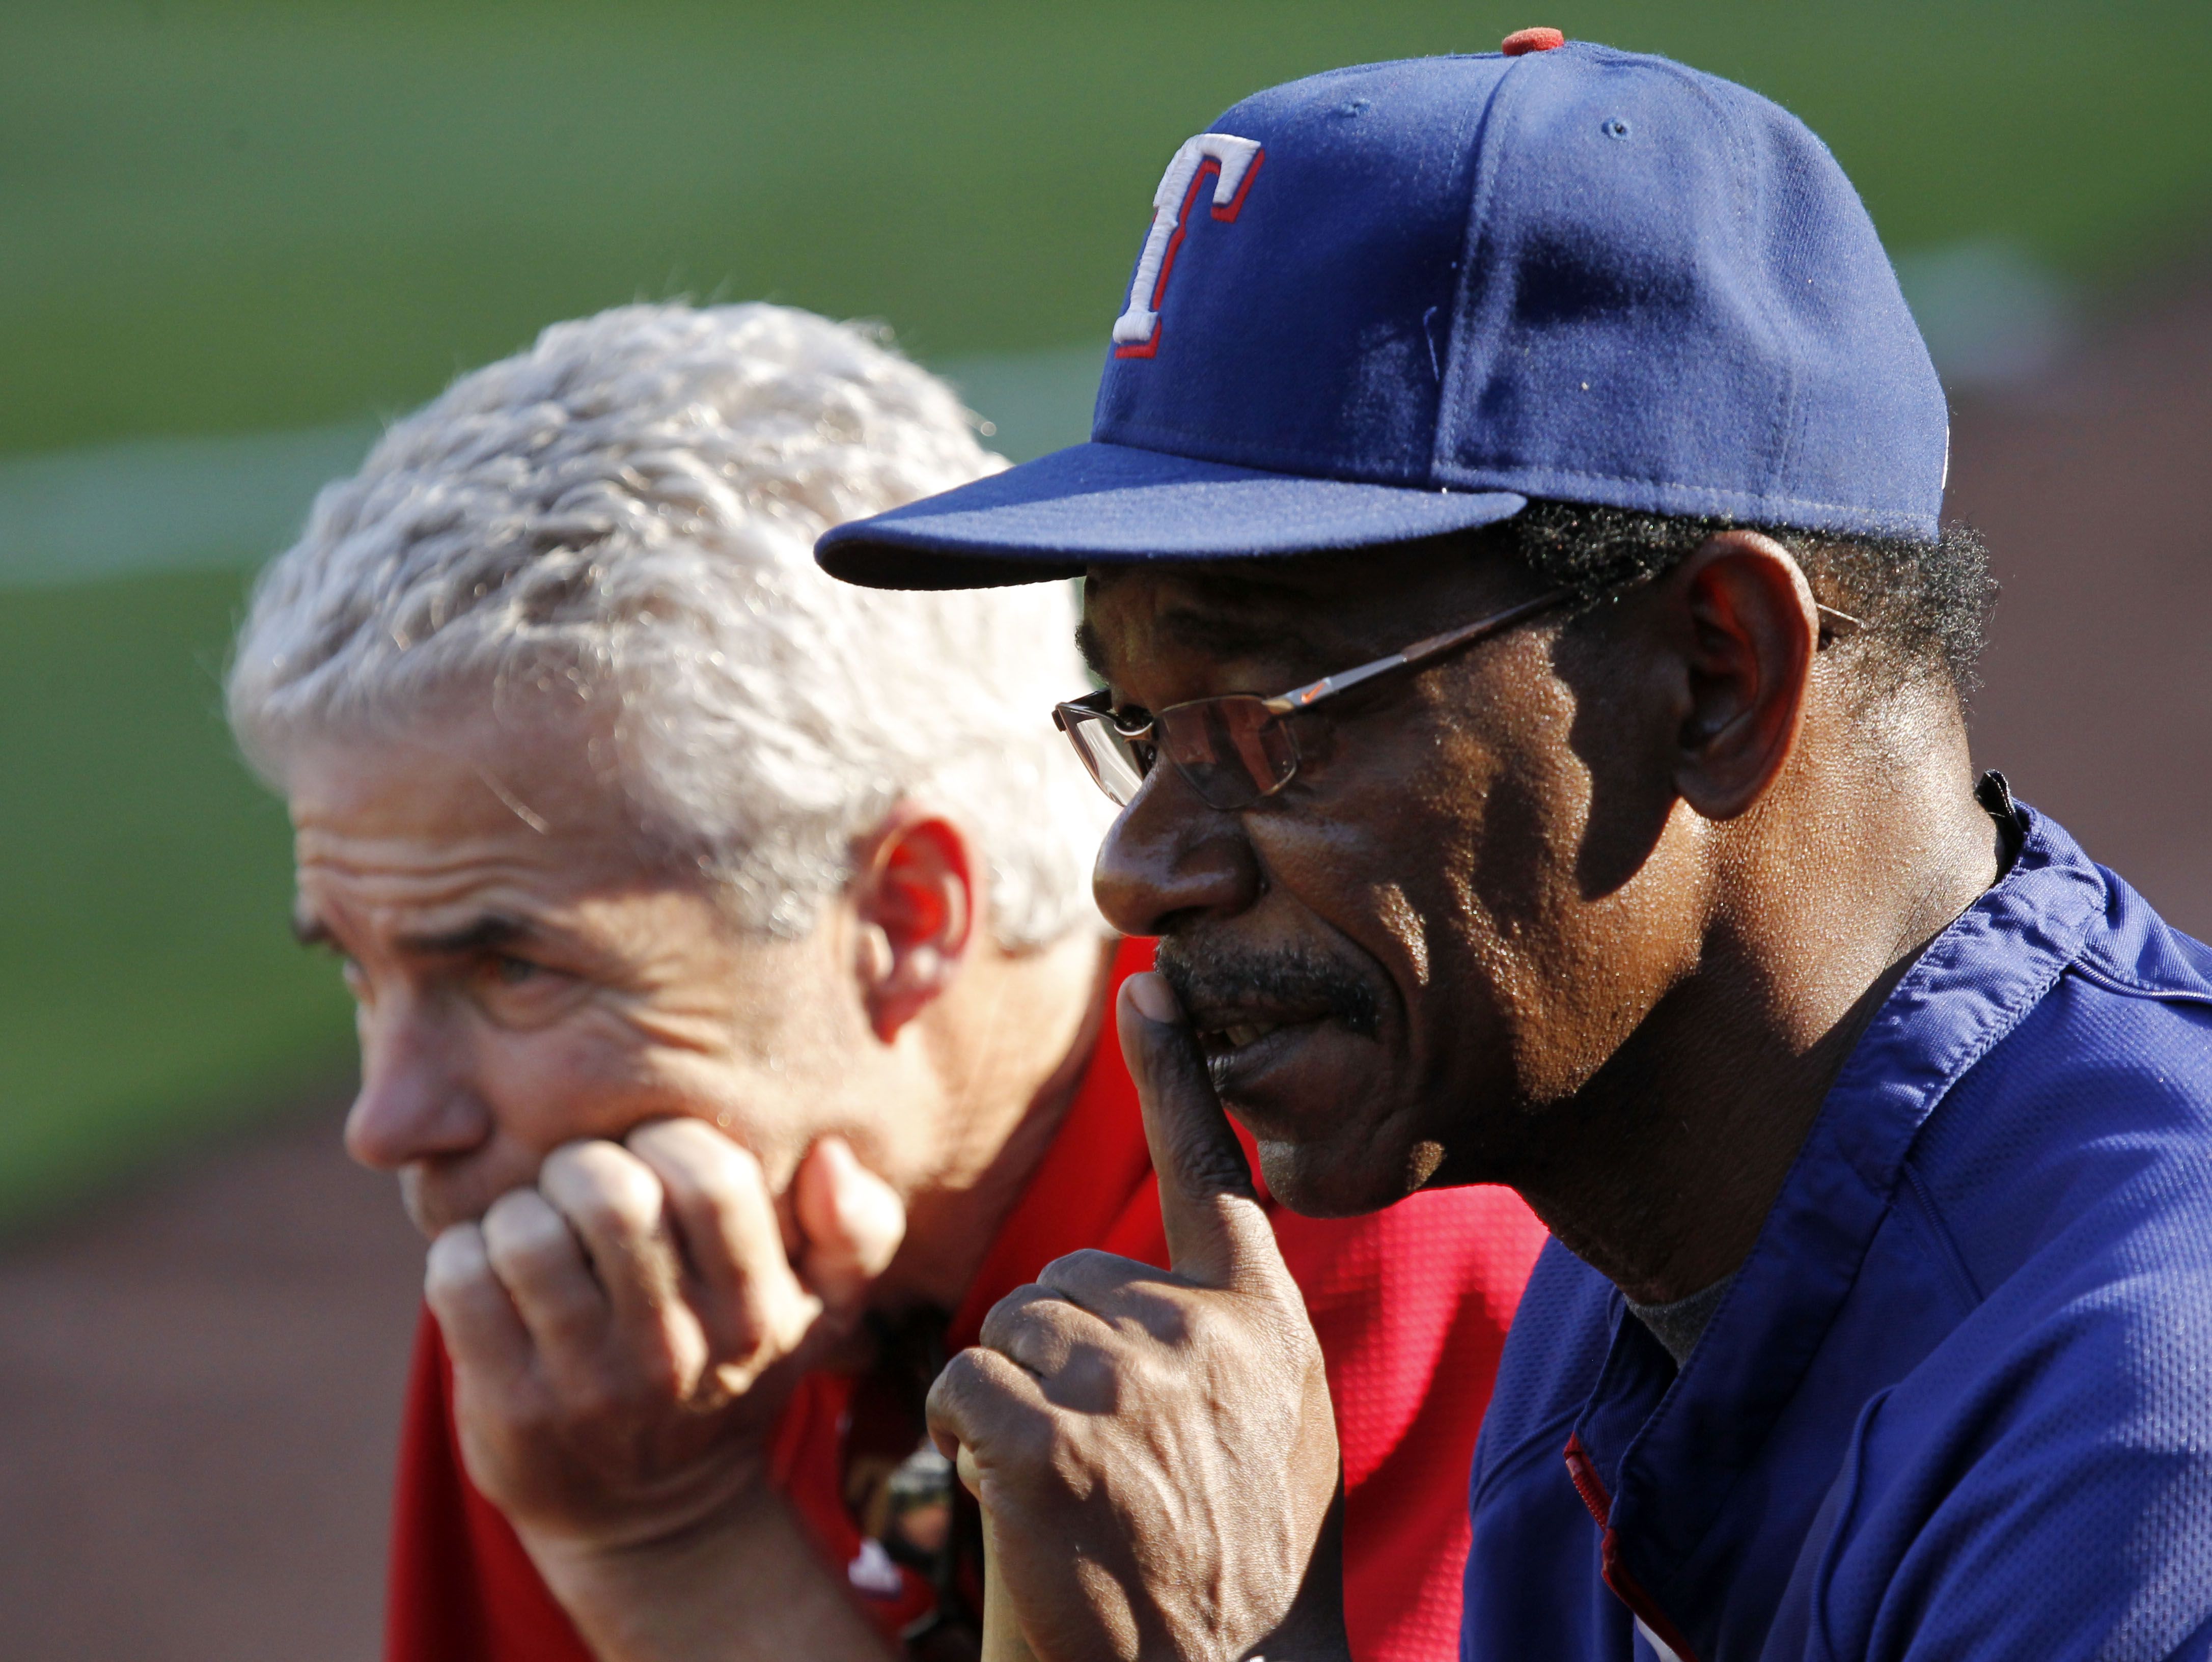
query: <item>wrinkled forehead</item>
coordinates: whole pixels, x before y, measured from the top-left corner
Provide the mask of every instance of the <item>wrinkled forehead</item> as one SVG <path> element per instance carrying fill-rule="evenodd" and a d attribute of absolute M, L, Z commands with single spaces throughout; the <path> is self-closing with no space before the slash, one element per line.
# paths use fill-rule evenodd
<path fill-rule="evenodd" d="M 294 734 L 284 755 L 284 779 L 301 864 L 489 858 L 595 877 L 650 863 L 651 851 L 618 781 L 604 776 L 592 725 L 567 713 L 549 712 L 542 721 L 509 713 L 449 708 L 406 724 L 320 729 Z"/>

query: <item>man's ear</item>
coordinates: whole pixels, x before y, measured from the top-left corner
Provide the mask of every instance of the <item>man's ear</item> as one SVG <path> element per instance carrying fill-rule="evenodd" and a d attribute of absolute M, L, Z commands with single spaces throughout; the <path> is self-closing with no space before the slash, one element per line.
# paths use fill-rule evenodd
<path fill-rule="evenodd" d="M 975 913 L 970 847 L 962 830 L 944 818 L 902 802 L 865 840 L 852 892 L 860 931 L 855 969 L 874 1032 L 885 1044 L 951 986 L 969 946 Z"/>
<path fill-rule="evenodd" d="M 1809 585 L 1794 557 L 1775 540 L 1752 531 L 1729 531 L 1711 537 L 1669 577 L 1684 627 L 1679 643 L 1686 683 L 1686 711 L 1677 741 L 1675 781 L 1682 799 L 1703 817 L 1718 822 L 1735 817 L 1756 804 L 1782 770 L 1796 743 L 1819 636 L 1818 612 Z"/>

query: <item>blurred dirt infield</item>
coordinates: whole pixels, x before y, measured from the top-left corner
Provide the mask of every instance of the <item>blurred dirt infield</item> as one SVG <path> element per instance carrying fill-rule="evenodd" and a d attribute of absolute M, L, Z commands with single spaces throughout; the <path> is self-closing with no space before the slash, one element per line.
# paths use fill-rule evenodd
<path fill-rule="evenodd" d="M 386 1509 L 406 1350 L 419 1286 L 421 1245 L 399 1211 L 392 1182 L 353 1168 L 338 1148 L 339 1110 L 327 1103 L 197 1156 L 10 1244 L 0 1258 L 0 1656 L 21 1662 L 371 1662 L 380 1649 Z"/>
<path fill-rule="evenodd" d="M 199 1156 L 0 1249 L 0 1653 L 14 1662 L 128 1657 L 145 1662 L 363 1662 L 376 1654 L 390 1460 L 422 1253 L 388 1181 L 352 1170 L 337 1149 L 337 1113 L 325 1105 Z M 2004 591 L 1975 719 L 1977 759 L 2007 771 L 2022 798 L 2051 812 L 2184 928 L 2212 936 L 2212 883 L 2203 828 L 2212 809 L 2212 689 L 2204 645 L 2212 605 L 2212 279 L 2136 299 L 2103 337 L 2032 391 L 1960 403 L 1949 507 L 1989 534 Z"/>
<path fill-rule="evenodd" d="M 1946 507 L 1986 532 L 2002 590 L 1973 724 L 1977 761 L 2005 770 L 2021 797 L 2058 817 L 2095 858 L 2121 873 L 2180 928 L 2212 940 L 2212 864 L 2208 864 L 2207 820 L 2212 810 L 2212 273 L 2199 270 L 2196 282 L 2137 295 L 2106 333 L 2033 392 L 1962 406 L 1954 420 L 1953 475 Z"/>

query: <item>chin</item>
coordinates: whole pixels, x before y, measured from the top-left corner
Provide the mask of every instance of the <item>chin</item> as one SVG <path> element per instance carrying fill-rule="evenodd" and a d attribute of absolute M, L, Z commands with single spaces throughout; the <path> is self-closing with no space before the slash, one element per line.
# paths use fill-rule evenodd
<path fill-rule="evenodd" d="M 1212 1075 L 1224 1109 L 1252 1135 L 1259 1150 L 1261 1174 L 1270 1192 L 1295 1212 L 1316 1217 L 1358 1216 L 1385 1209 L 1419 1188 L 1433 1161 L 1422 1167 L 1407 1136 L 1419 1115 L 1392 1107 L 1390 1052 L 1375 1039 L 1327 1022 L 1279 1030 L 1244 1051 L 1212 1058 Z"/>
<path fill-rule="evenodd" d="M 1295 1213 L 1317 1218 L 1359 1216 L 1383 1210 L 1420 1188 L 1421 1181 L 1410 1161 L 1374 1162 L 1374 1144 L 1369 1143 L 1356 1155 L 1329 1142 L 1304 1143 L 1264 1138 L 1257 1140 L 1261 1174 L 1271 1195 Z"/>

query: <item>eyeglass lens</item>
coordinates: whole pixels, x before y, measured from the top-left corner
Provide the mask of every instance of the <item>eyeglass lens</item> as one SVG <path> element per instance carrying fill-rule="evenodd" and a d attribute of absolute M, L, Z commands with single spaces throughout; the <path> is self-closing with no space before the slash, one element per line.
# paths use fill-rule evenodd
<path fill-rule="evenodd" d="M 1202 701 L 1164 712 L 1159 720 L 1167 755 L 1204 800 L 1218 810 L 1243 808 L 1281 787 L 1297 769 L 1298 757 L 1290 731 L 1258 696 L 1228 696 Z"/>
<path fill-rule="evenodd" d="M 1101 789 L 1118 806 L 1126 806 L 1135 795 L 1151 763 L 1151 741 L 1132 741 L 1118 731 L 1110 718 L 1088 712 L 1071 712 L 1064 725 L 1079 754 Z"/>
<path fill-rule="evenodd" d="M 1169 758 L 1204 800 L 1218 810 L 1231 810 L 1245 807 L 1280 788 L 1296 772 L 1299 758 L 1290 731 L 1257 696 L 1227 696 L 1173 707 L 1155 719 L 1152 732 L 1159 734 Z M 1102 713 L 1068 708 L 1063 723 L 1093 778 L 1116 805 L 1127 805 L 1150 771 L 1158 748 L 1152 733 L 1133 739 Z"/>

